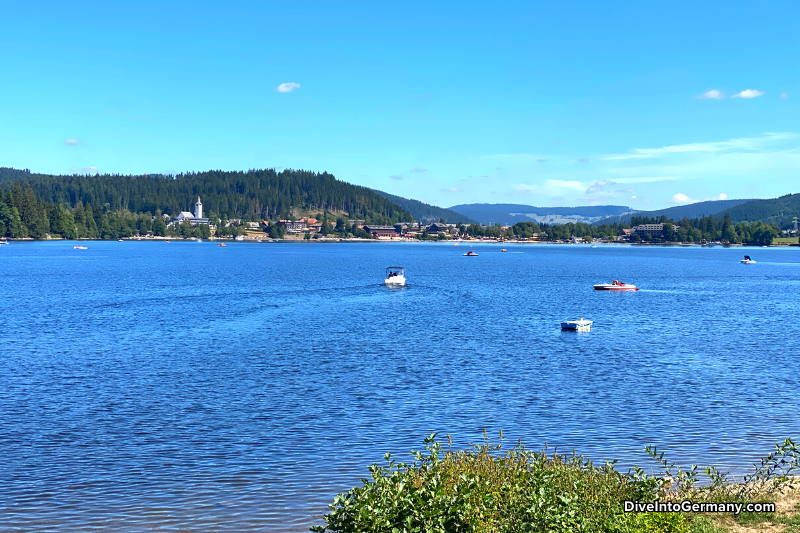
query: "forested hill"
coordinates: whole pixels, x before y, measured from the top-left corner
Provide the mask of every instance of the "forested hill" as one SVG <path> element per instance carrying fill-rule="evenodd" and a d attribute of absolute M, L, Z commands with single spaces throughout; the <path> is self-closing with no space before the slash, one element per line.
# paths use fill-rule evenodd
<path fill-rule="evenodd" d="M 676 206 L 659 210 L 649 211 L 635 211 L 616 216 L 605 218 L 595 223 L 596 225 L 622 223 L 630 223 L 632 217 L 638 217 L 657 218 L 664 216 L 668 219 L 680 220 L 684 218 L 692 219 L 710 215 L 715 216 L 722 211 L 750 201 L 746 199 L 739 199 L 737 200 L 727 200 L 705 201 L 686 205 Z"/>
<path fill-rule="evenodd" d="M 774 199 L 752 200 L 737 206 L 729 208 L 715 216 L 719 219 L 719 216 L 729 215 L 734 222 L 749 221 L 761 221 L 775 224 L 780 227 L 785 229 L 791 226 L 793 217 L 800 217 L 800 193 L 786 195 Z"/>
<path fill-rule="evenodd" d="M 513 225 L 519 222 L 526 222 L 533 221 L 539 223 L 561 224 L 571 222 L 591 222 L 606 217 L 622 214 L 631 210 L 628 206 L 590 206 L 568 207 L 542 207 L 514 204 L 464 204 L 450 207 L 449 209 L 462 213 L 487 225 L 499 224 L 504 225 Z"/>
<path fill-rule="evenodd" d="M 51 175 L 30 173 L 26 170 L 0 168 L 0 188 L 9 189 L 15 181 L 21 182 L 23 188 L 30 186 L 39 200 L 49 203 L 71 207 L 83 204 L 109 211 L 127 210 L 136 213 L 154 213 L 158 210 L 175 216 L 181 211 L 193 211 L 197 196 L 201 197 L 205 213 L 227 218 L 248 218 L 254 220 L 285 218 L 291 214 L 291 209 L 301 210 L 345 212 L 352 218 L 362 219 L 375 223 L 386 223 L 411 220 L 410 213 L 372 190 L 340 181 L 330 174 L 296 170 L 277 172 L 273 169 L 232 172 L 226 171 L 213 171 L 179 174 L 175 176 L 149 175 L 130 176 L 118 175 Z"/>
<path fill-rule="evenodd" d="M 469 224 L 478 223 L 477 221 L 453 210 L 430 205 L 423 202 L 394 195 L 377 190 L 374 191 L 411 213 L 416 221 L 428 222 L 438 222 L 443 219 L 445 223 L 451 223 L 456 224 L 460 222 L 464 224 Z"/>

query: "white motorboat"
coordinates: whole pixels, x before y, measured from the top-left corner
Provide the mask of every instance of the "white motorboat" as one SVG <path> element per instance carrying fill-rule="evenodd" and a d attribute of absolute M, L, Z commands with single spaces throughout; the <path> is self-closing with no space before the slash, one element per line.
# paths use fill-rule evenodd
<path fill-rule="evenodd" d="M 468 253 L 463 254 L 463 256 L 472 257 L 476 257 L 480 254 L 478 254 L 471 250 L 472 251 L 466 252 Z"/>
<path fill-rule="evenodd" d="M 386 268 L 386 273 L 385 286 L 394 286 L 396 287 L 405 286 L 406 282 L 406 279 L 404 275 L 404 268 L 397 266 L 391 266 Z"/>
<path fill-rule="evenodd" d="M 614 280 L 609 284 L 598 284 L 593 286 L 595 290 L 623 291 L 637 291 L 639 290 L 635 285 L 623 283 L 616 280 Z"/>
<path fill-rule="evenodd" d="M 562 321 L 561 324 L 561 330 L 584 331 L 589 331 L 593 322 L 589 320 L 585 320 L 582 316 L 580 320 Z"/>
<path fill-rule="evenodd" d="M 741 264 L 755 264 L 756 262 L 755 260 L 751 259 L 752 258 L 748 255 L 745 255 L 745 258 L 739 262 L 743 263 Z"/>

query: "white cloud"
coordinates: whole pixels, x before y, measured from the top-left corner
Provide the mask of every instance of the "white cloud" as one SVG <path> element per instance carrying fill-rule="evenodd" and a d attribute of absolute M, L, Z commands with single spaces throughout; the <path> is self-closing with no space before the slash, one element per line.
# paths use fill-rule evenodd
<path fill-rule="evenodd" d="M 747 99 L 762 96 L 766 94 L 766 92 L 753 89 L 748 89 L 740 92 L 736 94 L 732 95 L 732 98 L 743 98 Z"/>
<path fill-rule="evenodd" d="M 715 89 L 711 89 L 696 98 L 701 99 L 722 99 L 726 96 L 720 91 Z"/>
<path fill-rule="evenodd" d="M 298 89 L 301 87 L 299 83 L 291 82 L 286 83 L 281 83 L 275 90 L 276 92 L 281 93 L 288 93 L 292 92 L 296 89 Z"/>
<path fill-rule="evenodd" d="M 584 184 L 578 181 L 548 179 L 545 184 L 550 187 L 571 189 L 580 191 L 584 193 L 587 188 Z"/>
<path fill-rule="evenodd" d="M 80 144 L 82 140 L 75 138 L 68 138 L 64 140 L 64 145 L 71 146 L 76 146 Z"/>
<path fill-rule="evenodd" d="M 673 176 L 660 176 L 658 177 L 645 177 L 623 178 L 614 178 L 613 181 L 620 184 L 647 183 L 651 183 L 667 181 L 671 181 L 680 180 L 681 178 Z"/>
<path fill-rule="evenodd" d="M 754 150 L 766 143 L 798 138 L 799 134 L 785 132 L 783 133 L 765 133 L 762 137 L 739 138 L 726 141 L 698 143 L 692 143 L 654 148 L 636 148 L 626 154 L 612 154 L 604 157 L 605 160 L 619 160 L 661 157 L 668 154 L 698 152 L 717 152 L 731 150 Z"/>
<path fill-rule="evenodd" d="M 638 200 L 638 197 L 634 195 L 630 197 L 630 200 Z"/>
<path fill-rule="evenodd" d="M 70 168 L 70 172 L 77 174 L 97 174 L 98 172 L 98 168 L 94 166 L 88 166 L 90 167 L 86 167 L 80 168 L 74 167 Z"/>
<path fill-rule="evenodd" d="M 673 196 L 670 201 L 675 204 L 682 205 L 696 203 L 702 201 L 715 201 L 726 200 L 729 196 L 725 193 L 721 193 L 717 195 L 710 197 L 705 197 L 701 200 L 693 199 L 682 193 L 678 193 Z"/>
<path fill-rule="evenodd" d="M 423 173 L 427 172 L 427 169 L 417 167 L 410 169 L 410 172 L 415 173 Z"/>
<path fill-rule="evenodd" d="M 599 192 L 604 190 L 604 187 L 611 185 L 615 185 L 616 182 L 609 180 L 601 180 L 596 182 L 590 186 L 586 190 L 586 194 L 590 194 Z"/>
<path fill-rule="evenodd" d="M 673 195 L 670 201 L 675 204 L 681 205 L 695 203 L 698 201 L 692 199 L 686 195 L 682 193 L 677 194 Z"/>

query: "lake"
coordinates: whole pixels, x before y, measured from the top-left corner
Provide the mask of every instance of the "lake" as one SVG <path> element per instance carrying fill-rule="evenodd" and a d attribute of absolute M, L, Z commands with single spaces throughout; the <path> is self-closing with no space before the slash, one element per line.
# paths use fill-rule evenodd
<path fill-rule="evenodd" d="M 773 443 L 800 434 L 800 381 L 797 319 L 800 308 L 800 248 L 521 245 L 474 245 L 479 257 L 462 257 L 469 247 L 440 244 L 275 244 L 175 242 L 87 242 L 88 250 L 74 250 L 71 242 L 36 242 L 0 246 L 0 450 L 0 530 L 99 530 L 306 531 L 319 520 L 335 494 L 355 486 L 386 451 L 405 461 L 429 433 L 451 434 L 455 447 L 481 441 L 484 429 L 496 440 L 501 429 L 511 445 L 521 438 L 528 447 L 555 446 L 600 460 L 621 459 L 620 466 L 655 467 L 642 448 L 655 444 L 677 464 L 714 464 L 737 473 L 771 451 Z M 385 266 L 404 265 L 409 286 L 400 290 L 382 287 Z M 595 292 L 591 285 L 614 279 L 636 284 L 642 289 L 632 293 Z M 582 317 L 596 321 L 591 332 L 561 332 L 559 321 Z M 738 263 L 746 252 L 759 262 L 753 266 Z"/>

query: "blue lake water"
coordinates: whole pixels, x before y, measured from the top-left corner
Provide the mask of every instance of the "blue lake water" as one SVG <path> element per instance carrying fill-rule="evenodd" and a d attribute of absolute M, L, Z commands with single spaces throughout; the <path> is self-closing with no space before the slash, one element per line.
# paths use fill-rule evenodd
<path fill-rule="evenodd" d="M 715 464 L 737 472 L 770 451 L 774 442 L 800 434 L 800 382 L 797 320 L 800 309 L 800 249 L 526 245 L 477 245 L 478 258 L 462 257 L 468 247 L 432 244 L 231 244 L 222 249 L 211 243 L 88 242 L 88 250 L 73 250 L 73 242 L 2 244 L 0 259 L 0 530 L 95 530 L 302 531 L 317 523 L 334 495 L 357 484 L 387 450 L 404 460 L 430 432 L 449 433 L 458 447 L 481 440 L 483 428 L 535 448 L 547 443 L 601 460 L 621 458 L 621 465 L 652 466 L 642 447 L 657 444 L 675 463 Z M 392 290 L 381 286 L 385 266 L 404 265 L 410 286 Z M 643 290 L 633 293 L 594 292 L 591 285 L 613 279 L 634 283 Z M 596 322 L 590 333 L 560 332 L 559 320 L 583 316 Z M 753 266 L 738 263 L 746 252 L 759 262 Z"/>

